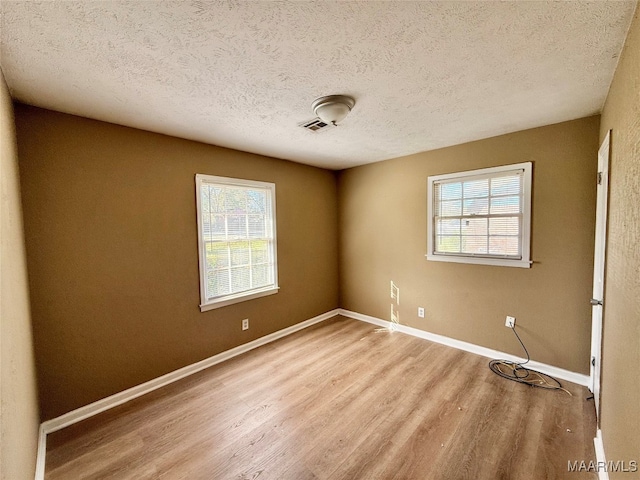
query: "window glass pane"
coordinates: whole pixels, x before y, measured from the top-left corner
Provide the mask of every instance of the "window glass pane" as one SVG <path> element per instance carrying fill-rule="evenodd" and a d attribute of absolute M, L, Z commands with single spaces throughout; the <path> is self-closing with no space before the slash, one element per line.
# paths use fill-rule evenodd
<path fill-rule="evenodd" d="M 482 235 L 486 236 L 488 233 L 488 227 L 487 229 L 488 219 L 486 218 L 473 218 L 469 219 L 462 219 L 462 235 Z"/>
<path fill-rule="evenodd" d="M 487 236 L 462 236 L 462 253 L 473 254 L 487 254 Z"/>
<path fill-rule="evenodd" d="M 243 267 L 237 267 L 231 269 L 231 284 L 232 292 L 239 292 L 247 290 L 251 288 L 250 281 L 250 269 L 247 265 Z"/>
<path fill-rule="evenodd" d="M 274 185 L 260 182 L 238 180 L 197 174 L 196 181 L 199 203 L 198 229 L 200 237 L 199 242 L 202 251 L 200 255 L 200 271 L 202 284 L 201 301 L 202 310 L 209 310 L 215 303 L 228 304 L 254 293 L 254 289 L 263 289 L 270 286 L 277 288 L 276 266 L 274 262 L 276 245 L 275 234 Z M 269 294 L 273 291 L 258 292 Z"/>
<path fill-rule="evenodd" d="M 209 211 L 213 213 L 225 213 L 224 188 L 208 185 L 204 184 L 202 188 L 204 194 L 207 200 L 203 201 L 203 206 L 206 204 Z"/>
<path fill-rule="evenodd" d="M 436 248 L 438 252 L 447 253 L 460 253 L 460 236 L 448 236 L 440 235 L 436 237 Z"/>
<path fill-rule="evenodd" d="M 229 269 L 223 269 L 219 270 L 207 271 L 207 294 L 209 298 L 211 298 L 222 295 L 229 294 L 230 292 L 229 273 Z"/>
<path fill-rule="evenodd" d="M 267 265 L 258 265 L 253 268 L 253 287 L 259 287 L 267 285 L 270 283 L 269 278 L 269 269 Z"/>
<path fill-rule="evenodd" d="M 247 190 L 247 211 L 250 213 L 263 214 L 267 213 L 267 192 L 260 190 Z"/>
<path fill-rule="evenodd" d="M 267 263 L 269 261 L 268 250 L 268 242 L 265 240 L 255 240 L 251 242 L 251 264 Z"/>
<path fill-rule="evenodd" d="M 211 223 L 212 222 L 211 215 L 210 213 L 203 213 L 202 218 L 202 226 L 203 234 L 206 239 L 210 239 L 211 237 L 212 228 Z"/>
<path fill-rule="evenodd" d="M 225 212 L 228 214 L 244 214 L 247 209 L 247 201 L 246 195 L 244 189 L 239 188 L 235 187 L 227 187 L 225 194 Z"/>
<path fill-rule="evenodd" d="M 496 218 L 489 218 L 489 235 L 498 235 L 502 236 L 509 235 L 519 235 L 520 221 L 519 217 L 500 217 Z"/>
<path fill-rule="evenodd" d="M 249 246 L 249 242 L 233 242 L 229 244 L 231 252 L 231 266 L 248 265 L 249 263 L 249 257 L 250 253 Z"/>
<path fill-rule="evenodd" d="M 460 219 L 440 219 L 437 221 L 436 232 L 439 235 L 456 235 L 460 233 Z"/>
<path fill-rule="evenodd" d="M 520 203 L 521 196 L 508 196 L 504 197 L 491 198 L 490 214 L 518 213 L 522 212 L 521 211 Z"/>
<path fill-rule="evenodd" d="M 265 225 L 264 216 L 260 215 L 249 215 L 248 218 L 249 237 L 254 238 L 265 238 Z"/>
<path fill-rule="evenodd" d="M 228 233 L 229 237 L 234 238 L 247 238 L 247 234 L 246 215 L 227 215 L 227 225 Z"/>
<path fill-rule="evenodd" d="M 520 194 L 521 187 L 521 183 L 522 175 L 515 175 L 513 176 L 507 176 L 492 178 L 491 181 L 491 196 L 506 195 L 516 195 Z"/>
<path fill-rule="evenodd" d="M 205 238 L 207 237 L 213 240 L 222 240 L 226 239 L 225 222 L 224 215 L 213 214 L 206 217 L 205 218 L 204 228 L 205 232 Z M 207 228 L 210 230 L 207 233 Z"/>
<path fill-rule="evenodd" d="M 505 255 L 518 256 L 520 255 L 519 248 L 519 237 L 505 237 L 493 236 L 489 238 L 489 253 L 497 255 Z"/>
<path fill-rule="evenodd" d="M 530 216 L 532 163 L 527 162 L 510 166 L 486 168 L 478 170 L 430 176 L 428 180 L 432 195 L 428 199 L 428 209 L 434 216 L 428 220 L 428 259 L 433 260 L 526 267 L 530 264 L 529 239 L 531 222 Z M 436 253 L 445 253 L 450 255 L 435 256 Z M 526 260 L 526 262 L 511 262 L 511 260 Z"/>
<path fill-rule="evenodd" d="M 202 185 L 200 190 L 201 200 L 201 211 L 203 215 L 203 218 L 207 217 L 211 211 L 210 202 L 210 191 L 211 187 L 207 185 Z"/>
<path fill-rule="evenodd" d="M 476 180 L 464 182 L 463 186 L 464 198 L 481 197 L 487 197 L 489 194 L 489 178 L 486 179 Z"/>
<path fill-rule="evenodd" d="M 460 199 L 462 196 L 462 183 L 445 183 L 440 185 L 440 194 L 439 198 L 442 200 L 449 200 Z"/>
<path fill-rule="evenodd" d="M 454 201 L 444 201 L 440 202 L 439 216 L 444 216 L 442 217 L 451 216 L 460 216 L 462 208 L 462 203 L 459 199 Z"/>
<path fill-rule="evenodd" d="M 488 212 L 488 198 L 476 198 L 474 199 L 465 199 L 464 204 L 463 215 L 486 215 Z"/>
<path fill-rule="evenodd" d="M 229 251 L 226 243 L 216 242 L 212 242 L 207 244 L 206 253 L 207 260 L 207 264 L 209 268 L 214 268 L 229 267 Z"/>

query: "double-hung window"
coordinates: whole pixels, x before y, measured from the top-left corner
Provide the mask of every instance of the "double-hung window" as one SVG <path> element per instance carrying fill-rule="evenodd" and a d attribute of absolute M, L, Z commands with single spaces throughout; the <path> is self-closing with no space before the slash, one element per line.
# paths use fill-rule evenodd
<path fill-rule="evenodd" d="M 532 163 L 528 162 L 519 164 L 428 177 L 428 260 L 530 268 L 530 235 Z"/>
<path fill-rule="evenodd" d="M 263 182 L 196 174 L 196 187 L 198 236 L 201 303 L 199 308 L 203 311 L 278 292 L 276 242 L 275 192 L 275 184 Z"/>

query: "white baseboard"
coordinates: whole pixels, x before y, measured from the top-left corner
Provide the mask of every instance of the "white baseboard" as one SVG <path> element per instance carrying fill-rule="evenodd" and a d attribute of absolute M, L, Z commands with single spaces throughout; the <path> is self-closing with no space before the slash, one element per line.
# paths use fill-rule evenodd
<path fill-rule="evenodd" d="M 599 428 L 596 433 L 596 437 L 594 439 L 594 444 L 596 457 L 596 461 L 598 466 L 607 465 L 602 437 L 602 433 Z M 608 472 L 606 468 L 598 468 L 598 480 L 609 480 Z"/>
<path fill-rule="evenodd" d="M 391 322 L 374 317 L 343 309 L 339 309 L 339 314 L 343 316 L 370 323 L 385 328 L 391 328 L 396 331 L 472 353 L 494 359 L 503 359 L 522 363 L 525 359 L 517 356 L 458 340 L 448 337 L 428 332 L 401 324 L 392 324 Z M 554 377 L 584 386 L 589 386 L 589 376 L 531 360 L 528 364 L 530 368 Z"/>
<path fill-rule="evenodd" d="M 92 403 L 42 423 L 41 428 L 45 435 L 56 431 L 81 421 L 102 412 L 122 404 L 200 371 L 234 357 L 320 322 L 338 315 L 339 309 L 335 309 L 315 317 L 278 331 L 213 356 L 193 364 L 189 365 L 146 382 Z"/>
<path fill-rule="evenodd" d="M 35 476 L 35 480 L 44 480 L 45 470 L 46 446 L 46 433 L 42 425 L 40 425 L 39 430 L 38 445 L 37 450 L 36 463 Z"/>
<path fill-rule="evenodd" d="M 76 423 L 122 404 L 219 363 L 333 317 L 339 315 L 387 328 L 392 328 L 396 331 L 490 358 L 500 358 L 515 361 L 523 361 L 524 359 L 508 354 L 400 324 L 396 324 L 377 318 L 342 309 L 335 309 L 328 312 L 265 336 L 151 380 L 72 411 L 42 423 L 40 429 L 36 466 L 35 480 L 44 480 L 46 449 L 46 435 Z M 543 373 L 578 384 L 588 386 L 589 376 L 576 373 L 530 360 L 531 367 Z M 594 440 L 599 461 L 604 461 L 604 452 L 599 430 L 598 435 Z M 607 472 L 600 472 L 600 480 L 608 480 Z"/>

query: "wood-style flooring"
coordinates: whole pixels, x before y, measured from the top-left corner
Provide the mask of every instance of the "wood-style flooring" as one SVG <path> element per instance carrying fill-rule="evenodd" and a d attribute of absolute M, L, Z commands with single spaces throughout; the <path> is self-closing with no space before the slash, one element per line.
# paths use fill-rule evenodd
<path fill-rule="evenodd" d="M 485 358 L 399 333 L 377 332 L 375 326 L 339 316 L 254 350 L 79 423 L 47 436 L 46 479 L 257 479 L 261 480 L 448 479 L 496 480 L 501 479 L 596 479 L 595 473 L 568 472 L 568 462 L 595 460 L 592 441 L 595 434 L 595 412 L 586 388 L 563 381 L 563 385 L 573 394 L 530 387 L 501 378 L 490 371 Z"/>

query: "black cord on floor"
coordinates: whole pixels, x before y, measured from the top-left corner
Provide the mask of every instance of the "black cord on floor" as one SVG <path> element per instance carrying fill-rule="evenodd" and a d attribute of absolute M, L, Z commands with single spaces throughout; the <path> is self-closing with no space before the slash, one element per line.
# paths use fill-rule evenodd
<path fill-rule="evenodd" d="M 530 355 L 524 344 L 516 331 L 515 326 L 511 328 L 525 352 L 527 359 L 525 362 L 514 362 L 507 360 L 494 359 L 489 362 L 489 367 L 493 372 L 502 377 L 510 380 L 536 387 L 557 390 L 562 390 L 571 395 L 569 391 L 562 387 L 561 383 L 555 378 L 537 371 L 526 368 L 524 365 L 530 361 Z"/>

